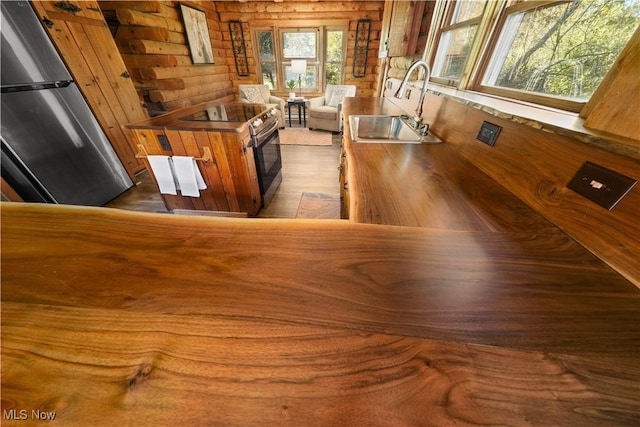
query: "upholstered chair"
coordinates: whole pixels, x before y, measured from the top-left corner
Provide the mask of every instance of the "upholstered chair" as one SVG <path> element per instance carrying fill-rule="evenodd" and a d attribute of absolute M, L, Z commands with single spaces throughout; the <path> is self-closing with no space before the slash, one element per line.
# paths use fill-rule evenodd
<path fill-rule="evenodd" d="M 269 86 L 265 84 L 261 85 L 255 84 L 246 85 L 241 83 L 238 87 L 238 101 L 244 103 L 254 103 L 265 104 L 269 107 L 276 107 L 279 109 L 278 122 L 280 128 L 285 128 L 285 123 L 284 114 L 286 102 L 281 98 L 271 95 Z"/>
<path fill-rule="evenodd" d="M 338 132 L 342 130 L 343 123 L 342 110 L 342 101 L 344 97 L 355 96 L 356 92 L 356 85 L 327 85 L 325 94 L 323 96 L 309 99 L 306 104 L 308 120 L 308 127 L 311 129 L 320 129 Z"/>

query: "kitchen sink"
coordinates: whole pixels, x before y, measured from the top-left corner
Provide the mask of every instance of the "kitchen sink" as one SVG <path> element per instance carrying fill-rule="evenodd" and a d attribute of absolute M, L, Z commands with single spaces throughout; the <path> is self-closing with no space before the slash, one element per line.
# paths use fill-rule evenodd
<path fill-rule="evenodd" d="M 428 143 L 436 143 L 443 142 L 436 137 L 429 134 L 422 136 L 408 124 L 410 119 L 406 116 L 382 115 L 353 115 L 349 117 L 349 123 L 352 141 L 360 143 L 411 143 L 415 144 Z"/>

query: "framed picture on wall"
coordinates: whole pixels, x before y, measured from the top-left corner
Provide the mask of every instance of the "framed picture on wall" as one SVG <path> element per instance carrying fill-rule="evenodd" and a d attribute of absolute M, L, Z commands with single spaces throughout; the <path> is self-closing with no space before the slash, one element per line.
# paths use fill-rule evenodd
<path fill-rule="evenodd" d="M 180 6 L 185 28 L 185 30 L 191 54 L 192 60 L 194 64 L 214 64 L 214 59 L 207 23 L 206 15 L 203 11 L 181 4 Z"/>

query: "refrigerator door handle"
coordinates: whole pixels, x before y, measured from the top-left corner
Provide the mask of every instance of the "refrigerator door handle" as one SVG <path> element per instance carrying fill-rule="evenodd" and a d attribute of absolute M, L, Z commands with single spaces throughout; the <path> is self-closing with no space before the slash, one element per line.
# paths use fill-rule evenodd
<path fill-rule="evenodd" d="M 25 84 L 7 85 L 3 85 L 0 89 L 0 93 L 12 93 L 19 92 L 40 90 L 62 88 L 68 87 L 73 81 L 71 80 L 58 80 L 60 81 L 45 82 L 31 83 Z"/>

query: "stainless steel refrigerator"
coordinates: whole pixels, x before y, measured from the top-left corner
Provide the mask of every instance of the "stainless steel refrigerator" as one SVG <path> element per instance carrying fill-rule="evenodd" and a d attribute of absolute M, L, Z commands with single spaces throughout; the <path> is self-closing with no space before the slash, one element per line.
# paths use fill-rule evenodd
<path fill-rule="evenodd" d="M 25 201 L 81 205 L 103 205 L 134 185 L 127 173 L 29 3 L 25 1 L 1 1 L 1 10 L 1 71 L 1 105 L 0 118 L 2 154 L 1 158 L 2 176 Z"/>

